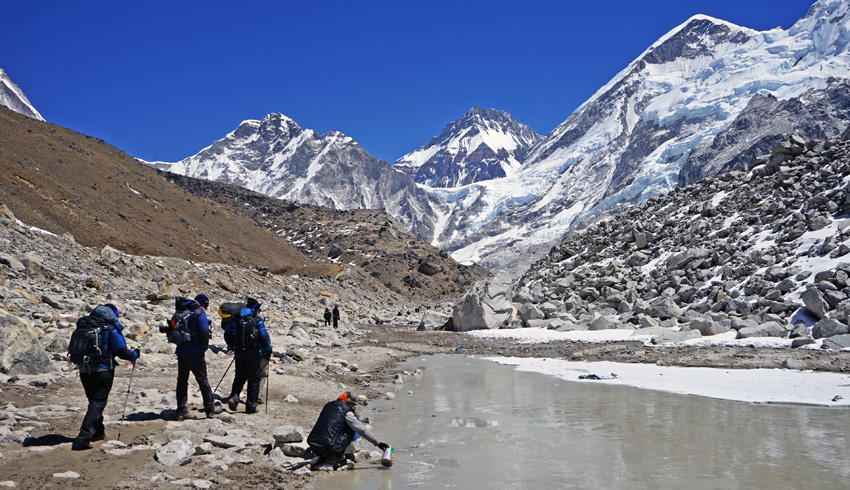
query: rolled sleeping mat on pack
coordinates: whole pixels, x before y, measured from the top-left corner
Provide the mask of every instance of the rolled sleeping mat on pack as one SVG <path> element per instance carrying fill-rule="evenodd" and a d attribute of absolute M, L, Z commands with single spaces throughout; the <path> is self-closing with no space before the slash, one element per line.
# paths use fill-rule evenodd
<path fill-rule="evenodd" d="M 222 329 L 226 330 L 229 323 L 230 319 L 233 314 L 238 312 L 242 309 L 246 307 L 246 303 L 222 303 L 219 308 L 218 312 L 222 320 L 221 325 Z"/>

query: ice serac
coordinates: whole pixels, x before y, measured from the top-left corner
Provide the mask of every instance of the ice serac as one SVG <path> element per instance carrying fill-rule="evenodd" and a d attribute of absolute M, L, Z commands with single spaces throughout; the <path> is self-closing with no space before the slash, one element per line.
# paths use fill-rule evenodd
<path fill-rule="evenodd" d="M 534 147 L 519 171 L 503 178 L 450 189 L 428 191 L 452 202 L 452 210 L 435 244 L 452 251 L 455 260 L 480 262 L 512 245 L 522 248 L 555 240 L 581 220 L 637 203 L 671 190 L 679 183 L 683 167 L 688 171 L 683 183 L 740 167 L 735 151 L 762 151 L 784 128 L 765 129 L 767 120 L 746 128 L 747 107 L 751 117 L 758 106 L 766 117 L 787 116 L 789 126 L 808 125 L 812 136 L 830 137 L 842 131 L 848 122 L 845 93 L 850 69 L 850 17 L 846 0 L 820 0 L 788 30 L 757 31 L 702 15 L 694 16 L 658 40 L 575 111 L 544 140 Z M 737 120 L 741 124 L 734 135 L 729 130 Z M 734 140 L 734 151 L 723 145 Z M 749 140 L 766 139 L 761 144 Z"/>
<path fill-rule="evenodd" d="M 33 106 L 24 94 L 22 90 L 8 77 L 4 70 L 0 69 L 0 104 L 16 112 L 38 120 L 45 121 L 40 114 Z"/>
<path fill-rule="evenodd" d="M 412 181 L 411 177 L 395 169 L 388 163 L 372 157 L 350 137 L 336 131 L 320 134 L 312 130 L 304 130 L 288 117 L 275 113 L 267 116 L 262 120 L 246 120 L 224 138 L 215 142 L 195 155 L 175 163 L 149 162 L 153 167 L 188 176 L 235 184 L 274 197 L 341 210 L 360 209 L 383 209 L 395 217 L 413 233 L 429 241 L 434 234 L 436 216 L 440 215 L 440 202 L 432 198 Z"/>
<path fill-rule="evenodd" d="M 460 118 L 447 125 L 441 133 L 424 146 L 400 158 L 393 166 L 412 176 L 417 183 L 440 188 L 454 187 L 506 176 L 518 171 L 531 147 L 544 138 L 531 128 L 515 120 L 510 114 L 499 110 L 474 107 Z"/>

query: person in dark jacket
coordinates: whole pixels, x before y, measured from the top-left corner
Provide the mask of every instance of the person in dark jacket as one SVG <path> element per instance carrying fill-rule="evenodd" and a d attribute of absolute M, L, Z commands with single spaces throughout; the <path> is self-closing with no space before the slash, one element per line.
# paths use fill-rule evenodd
<path fill-rule="evenodd" d="M 134 364 L 140 354 L 138 349 L 129 350 L 122 332 L 123 328 L 118 321 L 119 313 L 117 307 L 112 304 L 97 306 L 88 316 L 79 319 L 78 324 L 87 323 L 96 328 L 102 327 L 100 335 L 104 353 L 101 357 L 88 363 L 78 365 L 80 378 L 88 401 L 88 406 L 79 433 L 72 446 L 72 450 L 83 450 L 92 448 L 92 441 L 104 440 L 106 436 L 103 420 L 103 414 L 114 379 L 114 369 L 117 364 L 114 358 L 118 357 Z"/>
<path fill-rule="evenodd" d="M 208 380 L 205 353 L 208 347 L 211 335 L 205 310 L 209 305 L 209 298 L 203 294 L 199 294 L 192 300 L 187 299 L 176 307 L 183 311 L 192 311 L 188 321 L 188 327 L 192 337 L 192 341 L 176 345 L 175 351 L 178 362 L 178 371 L 176 391 L 177 407 L 177 419 L 181 421 L 193 417 L 187 407 L 188 380 L 190 372 L 194 375 L 199 387 L 203 401 L 204 409 L 207 418 L 211 418 L 215 414 L 212 390 Z"/>
<path fill-rule="evenodd" d="M 383 451 L 387 449 L 389 445 L 380 441 L 365 424 L 360 421 L 355 411 L 356 397 L 350 392 L 345 392 L 336 399 L 325 404 L 307 439 L 308 444 L 316 457 L 309 462 L 313 465 L 323 463 L 331 464 L 337 467 L 345 463 L 344 451 L 354 438 L 356 433 Z"/>
<path fill-rule="evenodd" d="M 336 329 L 338 328 L 338 324 L 340 319 L 340 312 L 338 306 L 339 305 L 335 305 L 333 310 L 332 312 L 333 324 L 333 328 Z"/>
<path fill-rule="evenodd" d="M 270 359 L 272 351 L 272 347 L 269 336 L 263 320 L 259 315 L 261 306 L 255 298 L 246 298 L 246 308 L 241 309 L 238 314 L 233 314 L 225 332 L 225 339 L 229 348 L 234 351 L 235 371 L 231 392 L 225 400 L 230 410 L 235 412 L 240 402 L 239 395 L 247 380 L 246 414 L 256 413 L 259 396 L 261 377 L 260 371 L 263 358 Z M 249 336 L 242 334 L 249 329 L 254 333 Z"/>
<path fill-rule="evenodd" d="M 326 307 L 324 311 L 324 321 L 325 326 L 329 326 L 331 325 L 331 321 L 332 315 L 330 309 Z"/>

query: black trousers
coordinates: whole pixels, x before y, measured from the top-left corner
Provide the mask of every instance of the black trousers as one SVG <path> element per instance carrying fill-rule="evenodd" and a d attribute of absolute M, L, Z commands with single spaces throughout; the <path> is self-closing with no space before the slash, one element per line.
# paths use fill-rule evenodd
<path fill-rule="evenodd" d="M 112 387 L 114 378 L 114 371 L 110 370 L 104 370 L 91 373 L 80 373 L 80 378 L 88 400 L 88 406 L 77 438 L 89 441 L 96 437 L 100 437 L 104 435 L 103 413 L 108 401 L 108 397 Z"/>
<path fill-rule="evenodd" d="M 205 412 L 213 412 L 213 398 L 212 391 L 207 374 L 207 367 L 204 353 L 197 354 L 177 354 L 178 364 L 178 373 L 176 390 L 177 406 L 178 414 L 187 410 L 188 382 L 190 371 L 194 376 L 200 389 Z"/>
<path fill-rule="evenodd" d="M 234 353 L 235 372 L 230 397 L 238 396 L 247 381 L 247 394 L 246 407 L 250 409 L 255 409 L 257 405 L 260 390 L 261 356 L 260 351 L 253 349 L 244 351 L 236 349 Z"/>

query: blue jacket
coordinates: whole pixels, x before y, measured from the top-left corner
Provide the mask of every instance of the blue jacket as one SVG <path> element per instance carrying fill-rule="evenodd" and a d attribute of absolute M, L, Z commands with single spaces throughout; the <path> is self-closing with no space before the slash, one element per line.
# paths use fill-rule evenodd
<path fill-rule="evenodd" d="M 193 339 L 193 341 L 177 345 L 174 352 L 179 355 L 202 354 L 207 350 L 210 338 L 209 322 L 204 310 L 199 303 L 193 300 L 189 300 L 180 305 L 183 310 L 191 309 L 192 313 L 188 321 L 188 327 Z"/>
<path fill-rule="evenodd" d="M 244 317 L 255 316 L 258 318 L 257 325 L 257 340 L 259 352 L 266 356 L 270 355 L 272 351 L 272 346 L 270 341 L 270 337 L 264 323 L 264 321 L 258 314 L 260 308 L 259 304 L 252 308 L 242 308 L 237 315 L 233 315 L 234 319 Z M 230 321 L 226 332 L 228 336 L 235 335 L 236 325 L 236 321 Z"/>
<path fill-rule="evenodd" d="M 108 307 L 102 306 L 97 306 L 90 316 L 102 319 L 106 324 L 101 333 L 102 345 L 106 347 L 107 354 L 104 361 L 99 364 L 93 365 L 80 365 L 80 373 L 89 373 L 100 371 L 114 370 L 116 364 L 114 358 L 119 357 L 130 362 L 135 362 L 138 357 L 135 351 L 129 350 L 122 332 L 123 328 L 120 324 L 117 317 Z"/>

